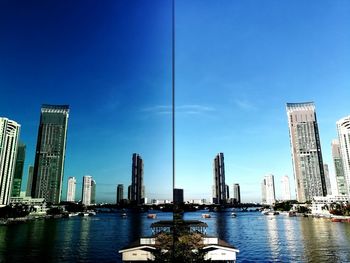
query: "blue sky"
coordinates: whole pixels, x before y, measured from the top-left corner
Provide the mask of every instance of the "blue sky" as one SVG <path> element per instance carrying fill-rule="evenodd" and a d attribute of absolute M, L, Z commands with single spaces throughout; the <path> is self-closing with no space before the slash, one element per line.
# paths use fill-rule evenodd
<path fill-rule="evenodd" d="M 336 136 L 335 121 L 349 114 L 350 76 L 350 3 L 346 1 L 190 1 L 178 0 L 176 6 L 176 186 L 185 189 L 185 198 L 210 198 L 212 182 L 212 160 L 219 151 L 225 153 L 226 181 L 229 185 L 240 182 L 243 201 L 260 201 L 260 183 L 263 176 L 268 173 L 275 174 L 276 193 L 279 197 L 280 176 L 289 175 L 294 190 L 285 102 L 315 101 L 324 161 L 330 165 L 330 173 L 334 174 L 329 143 Z M 171 167 L 171 2 L 161 0 L 133 1 L 38 1 L 34 3 L 25 1 L 1 1 L 0 6 L 0 86 L 1 95 L 0 115 L 16 120 L 22 125 L 21 138 L 27 145 L 26 172 L 28 164 L 33 163 L 40 109 L 42 103 L 69 104 L 71 109 L 69 122 L 63 198 L 68 177 L 77 177 L 79 194 L 83 175 L 90 174 L 97 180 L 97 201 L 115 201 L 116 184 L 122 183 L 127 187 L 131 178 L 131 156 L 134 151 L 142 155 L 145 163 L 146 196 L 152 198 L 171 198 Z"/>

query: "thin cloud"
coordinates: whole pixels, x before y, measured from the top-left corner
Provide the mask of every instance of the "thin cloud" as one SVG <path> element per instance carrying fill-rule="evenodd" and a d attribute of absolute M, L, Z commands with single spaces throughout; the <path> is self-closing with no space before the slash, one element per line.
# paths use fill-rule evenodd
<path fill-rule="evenodd" d="M 248 111 L 257 110 L 257 107 L 255 105 L 248 101 L 244 100 L 236 100 L 235 102 L 236 106 L 242 110 Z"/>
<path fill-rule="evenodd" d="M 155 106 L 144 108 L 140 111 L 145 112 L 146 112 L 158 114 L 170 114 L 172 113 L 172 109 L 170 105 L 157 105 Z"/>
<path fill-rule="evenodd" d="M 212 107 L 202 105 L 194 104 L 188 104 L 190 105 L 185 105 L 175 106 L 175 113 L 178 114 L 186 114 L 190 115 L 199 114 L 203 114 L 215 111 L 216 110 Z M 141 110 L 143 112 L 148 112 L 158 114 L 171 114 L 172 112 L 172 106 L 170 105 L 156 105 L 158 106 L 148 107 Z"/>
<path fill-rule="evenodd" d="M 176 107 L 175 108 L 176 111 L 180 113 L 195 114 L 207 113 L 215 111 L 216 110 L 212 107 L 201 105 L 194 104 L 192 105 L 183 105 Z"/>

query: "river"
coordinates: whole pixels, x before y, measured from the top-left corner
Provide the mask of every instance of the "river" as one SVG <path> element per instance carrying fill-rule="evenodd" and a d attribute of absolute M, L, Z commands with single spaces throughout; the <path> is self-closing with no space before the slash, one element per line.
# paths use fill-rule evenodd
<path fill-rule="evenodd" d="M 128 213 L 127 218 L 123 219 L 120 214 L 112 213 L 98 214 L 92 217 L 81 217 L 41 220 L 34 221 L 12 225 L 0 226 L 0 262 L 121 262 L 121 257 L 118 250 L 135 240 L 140 236 L 147 236 L 151 234 L 150 224 L 158 220 L 172 219 L 172 213 L 158 212 L 156 220 L 147 218 L 147 213 Z M 337 223 L 322 219 L 297 217 L 290 217 L 282 215 L 274 216 L 265 216 L 258 212 L 237 212 L 237 218 L 232 218 L 230 212 L 211 213 L 211 218 L 205 219 L 201 218 L 202 211 L 185 213 L 184 219 L 195 219 L 205 221 L 208 225 L 207 234 L 211 236 L 217 236 L 240 250 L 236 262 L 350 262 L 350 223 Z"/>

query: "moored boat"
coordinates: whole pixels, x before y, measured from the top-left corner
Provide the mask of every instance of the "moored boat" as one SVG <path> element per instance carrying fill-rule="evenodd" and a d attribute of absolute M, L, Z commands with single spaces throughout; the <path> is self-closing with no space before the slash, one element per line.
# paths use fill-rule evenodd
<path fill-rule="evenodd" d="M 158 216 L 155 214 L 149 214 L 148 213 L 147 218 L 152 219 L 154 219 Z"/>
<path fill-rule="evenodd" d="M 211 218 L 211 215 L 209 214 L 202 214 L 202 218 Z"/>

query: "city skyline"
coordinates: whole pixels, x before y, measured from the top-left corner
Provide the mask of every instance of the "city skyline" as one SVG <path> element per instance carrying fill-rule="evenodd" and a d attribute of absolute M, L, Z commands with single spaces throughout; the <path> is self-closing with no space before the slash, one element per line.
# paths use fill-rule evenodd
<path fill-rule="evenodd" d="M 216 3 L 208 1 L 201 5 L 196 1 L 176 1 L 176 187 L 185 189 L 187 199 L 210 198 L 212 181 L 212 155 L 218 152 L 225 152 L 226 184 L 240 183 L 242 202 L 259 201 L 261 174 L 273 173 L 277 178 L 287 174 L 292 178 L 293 173 L 284 104 L 288 102 L 314 101 L 317 107 L 319 131 L 324 162 L 329 164 L 330 182 L 334 183 L 334 168 L 330 145 L 333 138 L 337 138 L 336 121 L 350 114 L 347 101 L 350 94 L 348 73 L 350 69 L 349 3 L 331 5 L 309 1 L 305 3 L 258 3 L 250 5 L 242 1 Z M 171 102 L 170 81 L 171 1 L 149 1 L 138 6 L 131 3 L 102 3 L 97 6 L 76 1 L 70 4 L 71 12 L 67 12 L 63 3 L 48 3 L 44 16 L 36 6 L 26 6 L 20 12 L 14 3 L 1 3 L 1 21 L 0 32 L 4 37 L 0 45 L 2 70 L 0 84 L 2 99 L 0 115 L 17 121 L 21 126 L 21 139 L 27 146 L 22 191 L 27 180 L 28 166 L 34 164 L 36 137 L 41 103 L 70 104 L 71 112 L 68 133 L 63 195 L 65 196 L 68 177 L 80 178 L 85 174 L 93 174 L 98 183 L 97 200 L 115 202 L 115 184 L 129 185 L 130 175 L 129 158 L 134 151 L 140 153 L 147 165 L 145 172 L 146 198 L 171 198 L 171 130 L 170 107 Z M 294 183 L 291 179 L 291 198 L 295 198 Z M 78 179 L 77 188 L 83 183 Z"/>

